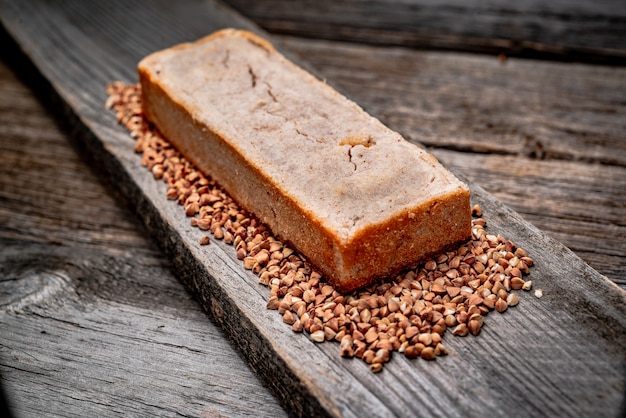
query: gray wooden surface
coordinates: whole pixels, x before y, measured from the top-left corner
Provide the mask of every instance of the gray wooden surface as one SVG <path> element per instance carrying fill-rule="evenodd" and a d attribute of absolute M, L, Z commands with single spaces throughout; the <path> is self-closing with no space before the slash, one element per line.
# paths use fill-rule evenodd
<path fill-rule="evenodd" d="M 2 64 L 0 71 L 0 376 L 14 414 L 25 417 L 33 416 L 171 415 L 194 416 L 280 416 L 285 415 L 277 402 L 173 273 L 169 262 L 152 242 L 136 216 L 113 196 L 110 190 L 69 144 L 66 134 L 26 87 Z"/>
<path fill-rule="evenodd" d="M 496 0 L 309 0 L 299 1 L 297 5 L 288 0 L 226 0 L 226 2 L 270 32 L 319 39 L 339 40 L 378 45 L 399 45 L 425 49 L 471 51 L 489 54 L 624 65 L 626 61 L 626 10 L 622 0 L 556 0 L 550 1 L 530 0 L 518 1 Z"/>
<path fill-rule="evenodd" d="M 181 277 L 190 282 L 201 303 L 213 312 L 213 318 L 291 414 L 476 416 L 487 413 L 504 416 L 513 412 L 526 415 L 617 415 L 624 406 L 625 293 L 586 265 L 572 253 L 524 221 L 476 185 L 499 186 L 494 189 L 541 220 L 545 213 L 559 220 L 559 210 L 566 211 L 560 230 L 566 238 L 573 225 L 614 224 L 615 260 L 624 260 L 618 243 L 623 242 L 623 165 L 602 161 L 536 160 L 537 153 L 504 153 L 465 144 L 434 149 L 438 156 L 458 173 L 472 178 L 474 197 L 484 208 L 491 228 L 524 245 L 538 261 L 530 277 L 547 293 L 540 301 L 525 293 L 520 306 L 500 316 L 489 315 L 485 329 L 478 339 L 447 339 L 454 354 L 435 363 L 411 362 L 397 356 L 381 375 L 372 375 L 361 362 L 340 360 L 335 345 L 314 345 L 302 335 L 293 335 L 274 312 L 264 310 L 265 292 L 234 258 L 233 250 L 216 245 L 204 249 L 197 246 L 198 231 L 191 230 L 180 209 L 163 198 L 163 188 L 151 180 L 131 151 L 132 143 L 102 108 L 105 83 L 112 79 L 134 80 L 135 61 L 149 51 L 204 35 L 216 25 L 234 22 L 224 9 L 209 2 L 188 2 L 183 7 L 155 1 L 148 8 L 136 2 L 114 3 L 100 10 L 96 2 L 64 3 L 62 9 L 37 1 L 1 4 L 3 26 L 41 73 L 33 79 L 51 82 L 37 85 L 37 92 L 53 99 L 51 107 L 70 126 L 89 156 L 101 164 L 117 190 L 121 190 L 172 259 Z M 42 304 L 29 316 L 36 331 L 44 326 L 71 330 L 76 343 L 50 361 L 50 369 L 68 373 L 75 380 L 51 379 L 50 390 L 57 394 L 45 403 L 79 411 L 85 390 L 93 410 L 108 411 L 107 401 L 127 399 L 128 406 L 118 406 L 125 413 L 151 413 L 150 405 L 167 414 L 201 415 L 199 410 L 173 410 L 178 398 L 190 403 L 175 376 L 186 376 L 200 365 L 212 382 L 223 381 L 233 399 L 211 401 L 199 376 L 188 387 L 204 396 L 206 415 L 238 415 L 250 410 L 275 411 L 260 389 L 257 400 L 245 401 L 240 395 L 259 386 L 247 378 L 233 379 L 217 364 L 171 350 L 174 378 L 155 384 L 166 368 L 151 364 L 144 373 L 141 354 L 132 361 L 132 344 L 120 333 L 101 343 L 139 377 L 125 373 L 115 374 L 86 337 L 104 325 L 133 325 L 106 311 L 115 295 L 128 303 L 128 311 L 139 312 L 160 325 L 168 318 L 172 327 L 195 327 L 178 321 L 179 314 L 168 310 L 176 291 L 159 291 L 150 284 L 163 265 L 129 268 L 124 257 L 142 259 L 150 257 L 134 247 L 132 256 L 117 247 L 132 248 L 108 222 L 101 228 L 112 242 L 73 232 L 63 214 L 24 237 L 19 226 L 20 205 L 3 205 L 3 243 L 3 268 L 29 272 L 40 267 L 48 274 L 32 274 L 62 307 L 59 321 L 48 321 L 49 294 L 34 291 L 14 299 L 20 286 L 3 281 L 10 303 Z M 618 133 L 625 103 L 604 98 L 623 87 L 624 72 L 608 69 L 599 76 L 593 67 L 524 62 L 504 67 L 492 59 L 456 54 L 420 53 L 397 49 L 363 47 L 281 38 L 279 46 L 314 66 L 336 86 L 411 139 L 426 143 L 434 137 L 410 124 L 411 118 L 430 110 L 405 93 L 408 87 L 442 99 L 436 105 L 460 115 L 486 95 L 495 69 L 541 68 L 548 79 L 542 84 L 501 74 L 500 82 L 512 89 L 536 89 L 532 99 L 549 101 L 554 92 L 540 93 L 553 84 L 547 76 L 575 69 L 583 83 L 601 87 L 598 94 L 583 89 L 577 94 L 614 104 L 608 127 Z M 6 385 L 12 394 L 50 381 L 2 355 L 3 380 L 33 383 Z M 404 76 L 402 85 L 384 78 L 373 57 L 416 63 Z M 80 274 L 85 257 L 71 248 L 74 241 L 100 256 L 109 245 L 113 255 L 86 264 L 101 267 Z M 27 334 L 8 345 L 9 350 L 23 350 L 22 358 L 38 354 Z M 146 401 L 140 394 L 151 392 L 156 384 L 176 400 Z M 147 327 L 131 336 L 145 335 L 142 345 L 159 343 L 160 334 Z M 78 298 L 90 289 L 107 302 L 97 307 Z M 127 276 L 132 283 L 149 283 L 150 291 L 131 297 L 133 286 L 123 287 Z M 564 112 L 549 115 L 541 105 L 526 118 L 542 116 L 557 123 Z M 48 206 L 37 195 L 17 196 L 12 199 L 32 205 Z M 19 157 L 1 183 L 5 186 L 26 158 Z M 59 235 L 53 251 L 44 238 L 47 228 Z M 582 190 L 589 196 L 576 206 L 567 196 Z M 617 202 L 599 216 L 593 203 Z M 66 191 L 52 200 L 62 206 L 73 200 Z M 509 115 L 504 109 L 489 116 L 497 125 Z M 109 314 L 110 323 L 91 325 L 94 317 Z M 457 77 L 444 73 L 450 61 L 457 64 Z M 609 253 L 594 238 L 591 253 Z M 22 246 L 36 255 L 19 263 Z M 544 198 L 527 189 L 535 183 L 542 193 L 557 193 Z M 80 285 L 68 286 L 66 277 L 78 277 Z M 587 172 L 606 178 L 596 182 L 583 174 Z M 580 109 L 597 118 L 594 106 Z M 468 128 L 469 143 L 480 135 Z M 199 347 L 196 337 L 182 345 Z M 33 408 L 41 408 L 36 399 L 26 399 Z M 453 84 L 436 83 L 440 75 Z M 157 359 L 169 356 L 155 348 Z M 572 222 L 570 212 L 585 222 Z M 439 129 L 451 123 L 444 116 Z M 43 344 L 42 350 L 59 345 Z M 471 83 L 478 92 L 471 95 Z"/>

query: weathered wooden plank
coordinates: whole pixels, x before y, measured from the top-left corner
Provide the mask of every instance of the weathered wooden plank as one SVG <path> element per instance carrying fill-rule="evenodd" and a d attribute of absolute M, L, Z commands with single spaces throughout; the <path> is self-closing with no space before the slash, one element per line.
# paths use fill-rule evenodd
<path fill-rule="evenodd" d="M 206 316 L 195 301 L 165 267 L 154 263 L 154 258 L 141 258 L 134 255 L 112 256 L 90 250 L 18 243 L 2 240 L 3 249 L 0 255 L 2 296 L 0 330 L 2 349 L 0 369 L 8 399 L 14 412 L 20 416 L 91 416 L 112 414 L 218 416 L 284 416 L 282 409 L 244 363 L 220 331 Z"/>
<path fill-rule="evenodd" d="M 620 0 L 591 1 L 587 0 L 545 2 L 529 0 L 513 2 L 500 0 L 426 0 L 318 1 L 314 0 L 299 2 L 297 7 L 287 0 L 254 1 L 250 0 L 227 0 L 226 2 L 270 32 L 298 36 L 384 45 L 396 45 L 421 48 L 479 52 L 496 55 L 501 53 L 511 56 L 572 60 L 622 65 L 626 63 L 626 42 L 623 34 L 626 29 L 626 12 Z"/>
<path fill-rule="evenodd" d="M 116 200 L 70 145 L 54 120 L 35 99 L 29 89 L 17 81 L 4 65 L 0 63 L 0 370 L 2 383 L 15 416 L 99 416 L 115 414 L 131 415 L 255 416 L 285 416 L 277 402 L 251 371 L 220 330 L 204 313 L 194 298 L 174 276 L 169 262 L 149 239 L 133 214 Z"/>
<path fill-rule="evenodd" d="M 129 198 L 153 235 L 171 256 L 182 277 L 188 279 L 192 288 L 247 359 L 293 414 L 325 414 L 349 416 L 428 415 L 432 416 L 503 415 L 566 415 L 619 414 L 624 394 L 624 352 L 626 348 L 626 294 L 586 265 L 571 252 L 530 225 L 477 186 L 471 187 L 476 201 L 484 207 L 491 230 L 503 234 L 527 248 L 538 263 L 530 277 L 546 294 L 541 300 L 524 293 L 519 308 L 490 318 L 479 338 L 447 339 L 453 354 L 439 362 L 412 362 L 397 356 L 383 373 L 374 376 L 362 362 L 339 360 L 336 346 L 314 344 L 303 335 L 293 335 L 274 312 L 265 310 L 265 293 L 254 276 L 242 269 L 231 248 L 219 244 L 199 247 L 200 232 L 192 229 L 177 206 L 164 200 L 164 186 L 154 181 L 132 153 L 132 143 L 121 128 L 114 127 L 113 115 L 102 111 L 103 87 L 110 79 L 131 78 L 130 69 L 142 55 L 163 45 L 149 36 L 158 28 L 160 37 L 178 41 L 181 28 L 195 28 L 194 24 L 185 26 L 175 10 L 181 7 L 167 4 L 141 8 L 142 19 L 129 28 L 120 26 L 119 10 L 113 5 L 97 14 L 97 24 L 87 19 L 75 25 L 75 9 L 51 10 L 42 2 L 39 10 L 2 6 L 3 24 L 49 84 L 50 92 L 56 97 L 91 154 L 101 161 L 109 176 Z M 216 19 L 220 12 L 210 3 L 188 3 L 184 12 L 203 22 L 202 34 L 191 31 L 182 37 L 197 38 L 227 22 L 237 26 L 238 20 Z M 116 51 L 115 36 L 131 30 L 137 43 Z"/>

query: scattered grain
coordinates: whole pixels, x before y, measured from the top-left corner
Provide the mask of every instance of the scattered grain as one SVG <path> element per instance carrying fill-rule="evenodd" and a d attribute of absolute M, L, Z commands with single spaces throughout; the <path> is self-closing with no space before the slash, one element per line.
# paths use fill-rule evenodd
<path fill-rule="evenodd" d="M 220 186 L 200 172 L 142 118 L 140 87 L 116 82 L 109 86 L 106 107 L 115 110 L 119 122 L 125 126 L 136 140 L 135 151 L 142 154 L 141 163 L 149 169 L 154 177 L 167 184 L 166 198 L 182 206 L 192 226 L 211 233 L 216 239 L 233 246 L 244 267 L 259 276 L 259 283 L 269 287 L 268 309 L 277 310 L 294 332 L 305 332 L 317 343 L 333 340 L 339 341 L 341 357 L 357 357 L 368 363 L 374 373 L 380 372 L 395 350 L 412 359 L 419 357 L 429 360 L 448 353 L 441 341 L 448 329 L 456 336 L 479 335 L 485 316 L 491 310 L 502 312 L 520 303 L 518 297 L 509 291 L 521 289 L 530 290 L 533 282 L 522 279 L 534 262 L 525 251 L 503 237 L 486 232 L 486 222 L 479 204 L 472 207 L 472 238 L 454 250 L 445 252 L 425 261 L 415 269 L 402 273 L 392 280 L 374 283 L 366 288 L 344 295 L 334 290 L 305 258 L 271 235 L 270 231 L 253 216 L 240 207 Z M 209 235 L 200 238 L 202 246 L 210 243 Z M 542 297 L 542 289 L 536 289 L 535 296 Z"/>
<path fill-rule="evenodd" d="M 417 349 L 415 345 L 409 345 L 404 349 L 404 353 L 405 357 L 412 359 L 413 359 L 417 358 L 420 354 Z"/>
<path fill-rule="evenodd" d="M 495 303 L 495 308 L 498 312 L 502 313 L 506 311 L 508 307 L 508 305 L 506 301 L 507 298 L 508 300 L 508 295 L 506 299 L 498 298 L 496 302 Z"/>
<path fill-rule="evenodd" d="M 468 323 L 467 328 L 469 332 L 475 336 L 479 334 L 481 329 L 482 325 L 479 321 L 475 320 L 470 320 Z"/>
<path fill-rule="evenodd" d="M 284 312 L 283 317 L 283 322 L 287 323 L 285 324 L 293 325 L 296 321 L 296 319 L 293 314 L 290 310 L 288 310 Z"/>
<path fill-rule="evenodd" d="M 310 334 L 311 339 L 316 342 L 319 343 L 321 343 L 325 341 L 325 335 L 323 330 L 318 330 Z"/>
<path fill-rule="evenodd" d="M 519 301 L 519 300 L 518 296 L 514 294 L 510 294 L 507 298 L 507 301 L 506 301 L 509 307 L 512 307 L 518 305 Z"/>
<path fill-rule="evenodd" d="M 453 331 L 453 335 L 460 336 L 466 336 L 468 333 L 468 328 L 466 324 L 464 323 L 460 323 L 462 324 L 457 325 Z"/>
<path fill-rule="evenodd" d="M 298 333 L 303 331 L 303 325 L 301 321 L 296 319 L 292 326 L 292 331 L 294 332 L 298 332 Z"/>
<path fill-rule="evenodd" d="M 426 360 L 434 360 L 436 356 L 435 352 L 435 348 L 431 347 L 425 347 L 421 352 L 420 354 L 421 358 L 425 359 Z"/>
<path fill-rule="evenodd" d="M 380 363 L 375 363 L 370 365 L 370 370 L 374 373 L 378 373 L 383 370 L 383 365 Z"/>
<path fill-rule="evenodd" d="M 448 354 L 448 350 L 447 349 L 443 344 L 439 343 L 438 343 L 435 348 L 435 352 L 436 356 L 443 356 Z"/>

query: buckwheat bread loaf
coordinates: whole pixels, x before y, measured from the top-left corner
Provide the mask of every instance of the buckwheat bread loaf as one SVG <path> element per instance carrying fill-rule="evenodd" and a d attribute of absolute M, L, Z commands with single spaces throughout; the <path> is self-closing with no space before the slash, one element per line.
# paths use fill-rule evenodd
<path fill-rule="evenodd" d="M 286 59 L 265 40 L 249 32 L 226 29 L 192 43 L 184 44 L 152 54 L 141 61 L 138 67 L 145 113 L 165 137 L 204 172 L 218 181 L 242 206 L 255 214 L 279 237 L 294 246 L 340 290 L 350 291 L 411 266 L 446 247 L 469 237 L 471 224 L 469 189 L 421 148 L 408 142 L 333 89 Z"/>

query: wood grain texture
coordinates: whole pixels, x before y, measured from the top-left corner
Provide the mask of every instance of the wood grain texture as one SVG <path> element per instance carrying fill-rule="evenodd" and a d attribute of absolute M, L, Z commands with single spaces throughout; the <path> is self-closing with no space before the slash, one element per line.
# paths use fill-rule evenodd
<path fill-rule="evenodd" d="M 270 32 L 280 34 L 382 45 L 392 45 L 430 49 L 480 52 L 494 55 L 503 54 L 514 56 L 625 65 L 626 61 L 626 41 L 623 34 L 626 29 L 626 11 L 621 0 L 563 0 L 546 2 L 534 0 L 512 2 L 503 0 L 364 0 L 331 1 L 308 0 L 298 2 L 297 6 L 287 0 L 227 0 L 226 2 Z"/>
<path fill-rule="evenodd" d="M 410 140 L 427 146 L 447 165 L 488 190 L 531 222 L 575 251 L 596 269 L 621 285 L 625 285 L 626 269 L 626 112 L 626 70 L 622 68 L 578 65 L 512 59 L 504 65 L 492 58 L 469 55 L 413 51 L 401 48 L 376 48 L 331 42 L 281 37 L 281 45 L 299 59 L 306 59 L 336 87 Z"/>
<path fill-rule="evenodd" d="M 168 415 L 201 416 L 285 416 L 278 403 L 250 370 L 219 329 L 202 310 L 194 298 L 174 276 L 169 262 L 149 239 L 135 216 L 116 199 L 70 146 L 66 135 L 30 92 L 4 65 L 0 63 L 0 365 L 1 381 L 15 416 L 98 416 L 118 414 L 140 416 Z"/>
<path fill-rule="evenodd" d="M 594 268 L 622 287 L 626 287 L 626 168 L 622 167 L 567 161 L 540 161 L 510 156 L 458 153 L 447 150 L 435 149 L 434 154 L 449 167 L 490 191 L 494 196 L 518 212 L 529 222 L 564 244 Z"/>
<path fill-rule="evenodd" d="M 414 362 L 396 356 L 381 375 L 373 375 L 364 363 L 339 359 L 337 346 L 314 344 L 303 335 L 293 335 L 274 312 L 265 310 L 266 292 L 236 259 L 233 250 L 218 243 L 204 248 L 197 245 L 201 232 L 191 228 L 179 207 L 164 198 L 164 185 L 154 182 L 132 151 L 132 143 L 110 113 L 102 111 L 105 84 L 112 79 L 135 80 L 134 65 L 146 53 L 183 40 L 197 38 L 223 25 L 246 25 L 211 2 L 177 4 L 157 3 L 138 8 L 134 2 L 112 3 L 92 15 L 89 2 L 71 4 L 61 10 L 52 8 L 45 1 L 14 4 L 2 3 L 2 20 L 4 27 L 38 71 L 35 75 L 47 81 L 40 91 L 58 99 L 58 108 L 90 153 L 100 163 L 113 182 L 127 196 L 158 243 L 162 245 L 180 273 L 256 372 L 263 378 L 292 415 L 396 416 L 561 415 L 577 416 L 616 415 L 623 411 L 626 340 L 626 293 L 584 263 L 570 251 L 529 224 L 474 183 L 472 190 L 475 201 L 483 206 L 491 231 L 507 236 L 527 249 L 537 262 L 530 277 L 546 294 L 541 300 L 522 293 L 520 305 L 503 315 L 490 315 L 479 338 L 445 338 L 453 354 L 437 362 Z M 125 25 L 123 16 L 134 9 L 142 18 Z"/>

